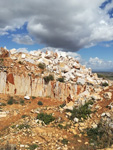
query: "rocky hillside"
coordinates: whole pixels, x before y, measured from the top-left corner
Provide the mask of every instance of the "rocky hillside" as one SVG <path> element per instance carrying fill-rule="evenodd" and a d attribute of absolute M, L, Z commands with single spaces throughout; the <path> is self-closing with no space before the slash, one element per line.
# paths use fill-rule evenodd
<path fill-rule="evenodd" d="M 4 149 L 13 150 L 15 149 L 20 150 L 30 149 L 31 150 L 35 149 L 36 150 L 52 150 L 56 149 L 61 150 L 91 150 L 100 149 L 108 147 L 112 150 L 113 144 L 113 87 L 112 82 L 103 79 L 92 73 L 90 68 L 88 69 L 73 58 L 65 54 L 60 52 L 56 53 L 47 51 L 46 53 L 39 51 L 35 51 L 28 53 L 17 52 L 17 50 L 13 49 L 9 51 L 1 47 L 0 52 L 0 144 L 0 150 Z"/>

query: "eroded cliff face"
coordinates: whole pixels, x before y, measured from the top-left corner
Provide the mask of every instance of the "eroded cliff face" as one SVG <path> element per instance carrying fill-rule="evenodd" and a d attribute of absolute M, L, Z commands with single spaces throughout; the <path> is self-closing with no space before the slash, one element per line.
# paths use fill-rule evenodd
<path fill-rule="evenodd" d="M 53 98 L 61 100 L 66 100 L 68 96 L 69 97 L 71 98 L 73 95 L 73 99 L 77 94 L 77 87 L 79 90 L 79 86 L 78 88 L 77 85 L 72 84 L 68 84 L 59 82 L 51 81 L 47 84 L 46 85 L 43 79 L 43 78 L 36 77 L 38 78 L 33 78 L 30 76 L 18 75 L 4 72 L 0 72 L 0 93 L 14 95 L 26 95 L 33 96 L 48 97 L 46 96 Z M 80 90 L 79 91 L 80 93 Z"/>

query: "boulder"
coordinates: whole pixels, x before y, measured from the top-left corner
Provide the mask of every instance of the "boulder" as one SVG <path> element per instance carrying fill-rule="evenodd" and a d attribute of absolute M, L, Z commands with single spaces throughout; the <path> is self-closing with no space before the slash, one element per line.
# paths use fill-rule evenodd
<path fill-rule="evenodd" d="M 21 57 L 23 59 L 25 59 L 26 55 L 24 54 L 22 54 Z"/>
<path fill-rule="evenodd" d="M 77 83 L 83 85 L 86 83 L 86 80 L 82 78 L 78 78 Z"/>
<path fill-rule="evenodd" d="M 30 100 L 30 97 L 28 96 L 24 96 L 24 99 Z"/>
<path fill-rule="evenodd" d="M 79 119 L 75 117 L 74 120 L 74 122 L 78 123 L 79 121 Z"/>
<path fill-rule="evenodd" d="M 14 54 L 18 52 L 16 49 L 11 49 L 10 52 L 10 54 Z"/>
<path fill-rule="evenodd" d="M 74 102 L 70 101 L 70 102 L 65 105 L 67 106 L 64 106 L 64 109 L 73 110 L 74 106 Z"/>

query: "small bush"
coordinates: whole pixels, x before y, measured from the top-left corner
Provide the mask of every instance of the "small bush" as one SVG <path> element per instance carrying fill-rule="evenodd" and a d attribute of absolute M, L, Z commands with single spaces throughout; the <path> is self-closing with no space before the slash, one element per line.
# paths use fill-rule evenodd
<path fill-rule="evenodd" d="M 10 97 L 7 103 L 10 105 L 11 105 L 15 102 L 14 101 L 13 97 Z"/>
<path fill-rule="evenodd" d="M 46 84 L 50 83 L 49 82 L 49 81 L 53 81 L 54 80 L 54 76 L 50 74 L 49 76 L 46 76 L 43 78 Z"/>
<path fill-rule="evenodd" d="M 6 106 L 6 103 L 1 103 L 1 106 Z"/>
<path fill-rule="evenodd" d="M 46 67 L 47 66 L 43 63 L 39 63 L 38 66 L 40 69 L 45 69 Z"/>
<path fill-rule="evenodd" d="M 58 78 L 57 81 L 62 82 L 64 82 L 64 77 L 60 78 Z"/>
<path fill-rule="evenodd" d="M 62 108 L 67 104 L 64 103 L 59 106 Z"/>
<path fill-rule="evenodd" d="M 106 82 L 101 84 L 103 85 L 101 86 L 106 86 L 104 87 L 108 86 L 108 83 Z"/>
<path fill-rule="evenodd" d="M 17 125 L 14 125 L 10 126 L 14 129 L 16 126 Z"/>
<path fill-rule="evenodd" d="M 14 104 L 19 104 L 19 102 L 15 100 L 14 99 Z"/>
<path fill-rule="evenodd" d="M 24 100 L 22 98 L 20 101 L 21 106 L 22 105 L 24 104 Z"/>
<path fill-rule="evenodd" d="M 62 142 L 62 144 L 67 145 L 69 141 L 66 139 L 64 139 L 60 142 Z"/>
<path fill-rule="evenodd" d="M 72 110 L 66 110 L 70 112 L 71 112 L 71 117 L 70 118 L 72 121 L 75 117 L 79 119 L 80 121 L 83 117 L 84 120 L 87 119 L 87 118 L 92 112 L 90 108 L 89 109 L 89 105 L 92 105 L 93 103 L 94 102 L 90 101 L 86 103 L 84 103 L 86 104 L 79 107 L 80 108 L 75 108 Z"/>
<path fill-rule="evenodd" d="M 29 145 L 29 149 L 31 150 L 35 150 L 38 146 L 37 144 L 31 144 L 33 145 Z"/>
<path fill-rule="evenodd" d="M 63 125 L 59 124 L 58 123 L 58 127 L 61 129 L 65 128 L 64 127 Z"/>
<path fill-rule="evenodd" d="M 55 120 L 55 118 L 50 114 L 45 113 L 41 113 L 37 115 L 37 119 L 42 120 L 45 124 L 49 124 L 51 122 Z"/>
<path fill-rule="evenodd" d="M 31 125 L 25 124 L 21 124 L 17 127 L 20 129 L 24 129 L 24 128 L 28 129 L 30 126 Z"/>
<path fill-rule="evenodd" d="M 4 59 L 2 58 L 0 58 L 0 65 L 3 65 Z"/>
<path fill-rule="evenodd" d="M 99 148 L 103 148 L 110 147 L 113 143 L 113 129 L 108 125 L 110 124 L 104 121 L 102 121 L 98 124 L 97 128 L 88 128 L 87 130 L 87 134 L 90 141 L 90 143 L 94 143 L 96 147 L 97 146 Z"/>
<path fill-rule="evenodd" d="M 44 104 L 40 101 L 38 101 L 38 105 L 42 105 Z"/>
<path fill-rule="evenodd" d="M 33 99 L 36 99 L 36 97 L 34 96 L 30 97 Z"/>
<path fill-rule="evenodd" d="M 22 115 L 21 118 L 25 118 L 29 116 L 26 115 Z"/>

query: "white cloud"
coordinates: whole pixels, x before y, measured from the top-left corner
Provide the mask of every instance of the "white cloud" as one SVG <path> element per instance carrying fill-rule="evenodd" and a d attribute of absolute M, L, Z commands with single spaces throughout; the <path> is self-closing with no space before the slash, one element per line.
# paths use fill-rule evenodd
<path fill-rule="evenodd" d="M 113 61 L 106 61 L 97 57 L 93 58 L 91 57 L 87 63 L 86 61 L 86 66 L 92 68 L 94 70 L 108 70 L 112 69 L 113 71 Z"/>
<path fill-rule="evenodd" d="M 14 29 L 19 28 L 26 22 L 28 23 L 27 28 L 29 35 L 32 35 L 35 39 L 37 43 L 40 43 L 50 47 L 61 48 L 65 49 L 68 51 L 76 51 L 82 48 L 86 47 L 90 47 L 95 45 L 99 42 L 113 40 L 113 18 L 111 19 L 108 14 L 109 9 L 111 9 L 113 5 L 113 1 L 109 4 L 103 10 L 98 7 L 105 1 L 103 0 L 93 0 L 95 1 L 87 0 L 62 0 L 58 1 L 54 0 L 19 0 L 9 0 L 3 0 L 5 1 L 0 1 L 0 31 L 3 31 L 2 35 L 6 33 L 10 30 L 16 30 Z M 14 37 L 17 38 L 12 40 L 14 40 L 18 43 L 22 43 L 22 37 Z M 26 40 L 30 40 L 30 36 L 29 38 L 27 37 L 28 39 Z M 25 44 L 27 43 L 25 40 Z"/>
<path fill-rule="evenodd" d="M 34 42 L 30 36 L 29 35 L 25 35 L 21 34 L 23 35 L 18 34 L 14 34 L 13 36 L 12 34 L 13 40 L 13 41 L 19 44 L 32 45 L 34 44 Z"/>

